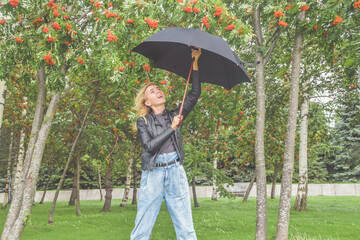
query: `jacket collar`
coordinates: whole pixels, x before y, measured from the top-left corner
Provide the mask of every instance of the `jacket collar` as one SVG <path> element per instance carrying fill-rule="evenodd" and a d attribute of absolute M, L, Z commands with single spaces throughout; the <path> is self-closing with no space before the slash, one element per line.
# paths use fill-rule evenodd
<path fill-rule="evenodd" d="M 152 109 L 150 111 L 150 115 L 154 118 L 156 118 L 154 113 Z M 165 108 L 162 114 L 164 115 L 169 113 L 169 111 Z"/>
<path fill-rule="evenodd" d="M 157 125 L 162 126 L 162 125 L 156 117 L 153 111 L 151 110 L 150 109 L 150 114 L 153 118 L 155 125 Z M 162 114 L 165 115 L 169 116 L 169 111 L 165 108 Z"/>

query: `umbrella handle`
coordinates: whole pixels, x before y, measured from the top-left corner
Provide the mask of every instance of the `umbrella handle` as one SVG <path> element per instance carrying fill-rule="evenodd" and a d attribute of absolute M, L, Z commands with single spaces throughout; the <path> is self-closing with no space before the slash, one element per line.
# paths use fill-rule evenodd
<path fill-rule="evenodd" d="M 182 124 L 183 120 L 183 114 L 182 116 L 184 102 L 185 100 L 186 94 L 188 87 L 191 74 L 193 67 L 194 58 L 193 58 L 190 68 L 188 77 L 185 90 L 184 95 L 182 101 L 182 103 L 180 107 L 179 114 L 181 116 L 179 124 L 179 126 Z"/>

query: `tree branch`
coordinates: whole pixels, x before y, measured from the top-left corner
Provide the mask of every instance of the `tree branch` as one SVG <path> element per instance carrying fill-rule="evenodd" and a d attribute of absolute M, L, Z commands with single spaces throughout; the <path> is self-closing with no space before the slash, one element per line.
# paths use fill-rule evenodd
<path fill-rule="evenodd" d="M 73 84 L 69 86 L 69 87 L 66 91 L 60 98 L 60 100 L 67 95 L 68 92 L 72 89 L 73 85 L 74 85 L 77 83 L 73 83 Z"/>
<path fill-rule="evenodd" d="M 78 19 L 75 23 L 77 25 L 82 19 L 83 18 L 92 11 L 89 11 L 91 10 L 88 11 L 83 13 Z"/>
<path fill-rule="evenodd" d="M 337 96 L 335 95 L 322 95 L 318 96 L 312 96 L 309 98 L 322 98 L 323 97 L 334 98 Z"/>
<path fill-rule="evenodd" d="M 74 54 L 72 55 L 77 55 L 81 50 L 82 52 L 82 49 L 85 44 L 89 38 L 93 31 L 95 31 L 97 29 L 98 23 L 96 23 L 95 27 L 93 29 L 87 36 L 83 41 L 81 45 L 79 46 L 80 47 L 74 50 Z M 88 23 L 87 21 L 86 24 Z"/>
<path fill-rule="evenodd" d="M 278 28 L 277 33 L 277 35 L 274 40 L 264 59 L 264 67 L 267 63 L 267 62 L 269 59 L 272 53 L 275 48 L 277 42 L 280 36 L 280 32 Z"/>
<path fill-rule="evenodd" d="M 254 24 L 253 22 L 254 30 L 256 37 L 257 46 L 261 47 L 263 43 L 262 35 L 261 31 L 260 20 L 260 6 L 258 6 L 255 10 L 253 14 L 253 18 Z"/>
<path fill-rule="evenodd" d="M 278 33 L 279 29 L 280 28 L 277 28 L 269 39 L 265 44 L 265 46 L 269 46 L 268 45 L 276 35 Z"/>
<path fill-rule="evenodd" d="M 76 2 L 75 0 L 74 2 L 71 6 L 68 11 L 70 14 L 73 10 Z"/>

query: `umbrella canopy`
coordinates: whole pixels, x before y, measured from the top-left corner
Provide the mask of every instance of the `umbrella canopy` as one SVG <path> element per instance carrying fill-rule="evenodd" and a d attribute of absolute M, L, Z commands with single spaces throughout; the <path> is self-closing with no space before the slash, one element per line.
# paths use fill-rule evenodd
<path fill-rule="evenodd" d="M 192 63 L 191 52 L 191 47 L 198 47 L 202 49 L 200 59 L 198 63 L 201 72 L 200 77 L 200 81 L 222 86 L 227 89 L 230 89 L 237 84 L 243 82 L 250 82 L 249 77 L 243 65 L 243 63 L 232 50 L 223 38 L 204 32 L 199 29 L 193 29 L 174 27 L 158 32 L 145 40 L 132 50 L 141 54 L 154 61 L 156 67 L 178 74 L 186 79 L 189 73 L 189 69 Z"/>

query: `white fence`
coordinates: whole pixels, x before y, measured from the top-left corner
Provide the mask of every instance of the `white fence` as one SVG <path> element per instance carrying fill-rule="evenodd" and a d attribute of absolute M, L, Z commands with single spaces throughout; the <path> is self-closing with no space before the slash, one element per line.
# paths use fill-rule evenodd
<path fill-rule="evenodd" d="M 308 196 L 317 196 L 321 195 L 328 196 L 360 196 L 360 184 L 309 184 L 308 189 Z M 80 190 L 80 200 L 100 200 L 100 193 L 99 189 L 94 189 L 92 190 Z M 212 191 L 212 186 L 200 186 L 196 188 L 197 197 L 204 198 L 211 197 Z M 236 192 L 245 192 L 249 183 L 237 183 L 233 186 L 228 188 L 229 191 Z M 60 191 L 58 198 L 59 201 L 68 201 L 71 194 L 71 190 Z M 112 199 L 120 199 L 123 197 L 124 189 L 113 189 L 112 194 Z M 52 201 L 55 191 L 48 191 L 46 194 L 45 201 Z M 38 202 L 40 201 L 43 193 L 43 191 L 37 191 L 35 197 L 35 201 Z M 252 189 L 249 196 L 256 197 L 256 184 L 254 184 Z M 297 192 L 297 184 L 293 184 L 292 189 L 292 196 L 295 196 Z M 280 195 L 280 185 L 276 185 L 275 197 Z M 269 197 L 271 193 L 271 185 L 267 185 L 267 193 Z M 0 203 L 3 203 L 4 193 L 0 193 Z M 129 194 L 129 198 L 132 198 L 132 188 Z M 192 189 L 190 188 L 191 198 L 192 196 Z M 103 196 L 105 196 L 105 190 L 103 190 Z"/>

